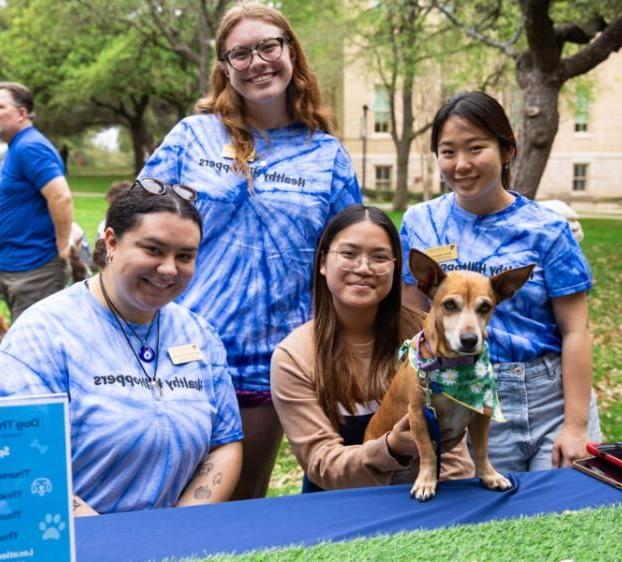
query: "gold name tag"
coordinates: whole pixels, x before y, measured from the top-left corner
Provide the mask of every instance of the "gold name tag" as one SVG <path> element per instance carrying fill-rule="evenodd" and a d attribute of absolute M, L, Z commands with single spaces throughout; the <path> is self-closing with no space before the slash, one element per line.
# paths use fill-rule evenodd
<path fill-rule="evenodd" d="M 428 248 L 422 251 L 427 255 L 439 263 L 456 260 L 458 257 L 458 251 L 457 244 L 449 244 L 446 245 Z"/>
<path fill-rule="evenodd" d="M 174 366 L 194 361 L 202 360 L 203 358 L 200 348 L 197 344 L 188 344 L 169 348 L 168 353 Z"/>
<path fill-rule="evenodd" d="M 221 153 L 221 157 L 229 159 L 235 159 L 235 146 L 232 144 L 225 144 Z M 248 162 L 253 162 L 255 159 L 255 153 L 253 152 L 247 159 Z"/>

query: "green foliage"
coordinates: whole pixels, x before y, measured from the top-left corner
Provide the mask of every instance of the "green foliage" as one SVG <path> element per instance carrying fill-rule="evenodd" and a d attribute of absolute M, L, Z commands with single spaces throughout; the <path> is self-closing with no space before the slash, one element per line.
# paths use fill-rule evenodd
<path fill-rule="evenodd" d="M 316 75 L 328 102 L 332 107 L 336 107 L 340 104 L 341 86 L 343 75 L 343 60 L 344 38 L 348 35 L 349 29 L 343 2 L 336 0 L 317 0 L 313 2 L 306 0 L 284 0 L 275 4 L 285 15 L 298 35 L 305 54 Z"/>
<path fill-rule="evenodd" d="M 137 17 L 144 9 L 144 3 L 130 0 L 68 0 L 60 3 L 53 0 L 26 0 L 19 3 L 11 3 L 7 13 L 8 28 L 0 33 L 0 50 L 3 60 L 2 73 L 4 78 L 22 82 L 29 86 L 35 95 L 39 116 L 39 125 L 46 133 L 71 134 L 93 125 L 119 124 L 133 131 L 136 140 L 148 147 L 153 137 L 161 137 L 183 113 L 187 111 L 197 96 L 195 72 L 185 70 L 178 57 L 170 51 L 156 46 L 149 37 L 122 19 L 120 13 L 129 18 L 132 13 Z M 142 157 L 142 149 L 137 159 Z"/>

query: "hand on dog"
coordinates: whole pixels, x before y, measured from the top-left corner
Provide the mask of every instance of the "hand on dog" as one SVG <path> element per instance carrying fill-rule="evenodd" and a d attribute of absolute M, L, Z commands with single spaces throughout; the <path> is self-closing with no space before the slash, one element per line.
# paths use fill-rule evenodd
<path fill-rule="evenodd" d="M 586 456 L 587 430 L 585 427 L 572 427 L 564 424 L 557 435 L 553 446 L 552 457 L 552 466 L 556 468 L 571 467 L 573 461 L 579 458 Z"/>
<path fill-rule="evenodd" d="M 411 457 L 418 456 L 417 448 L 410 427 L 408 418 L 408 414 L 406 414 L 395 424 L 389 434 L 387 439 L 389 447 L 397 454 Z"/>

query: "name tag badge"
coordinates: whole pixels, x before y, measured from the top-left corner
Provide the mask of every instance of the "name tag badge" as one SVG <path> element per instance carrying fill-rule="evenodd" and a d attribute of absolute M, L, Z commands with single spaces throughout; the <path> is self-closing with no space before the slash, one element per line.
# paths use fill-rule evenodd
<path fill-rule="evenodd" d="M 428 248 L 422 251 L 436 261 L 440 263 L 456 260 L 458 257 L 458 249 L 457 244 L 447 244 L 449 245 L 437 246 Z"/>
<path fill-rule="evenodd" d="M 173 364 L 176 365 L 180 365 L 194 361 L 198 361 L 203 359 L 201 351 L 198 345 L 193 343 L 179 346 L 171 347 L 167 350 Z"/>
<path fill-rule="evenodd" d="M 221 156 L 222 158 L 231 159 L 235 159 L 235 146 L 232 144 L 225 144 L 222 151 Z M 255 159 L 255 153 L 253 152 L 246 161 L 253 162 Z"/>

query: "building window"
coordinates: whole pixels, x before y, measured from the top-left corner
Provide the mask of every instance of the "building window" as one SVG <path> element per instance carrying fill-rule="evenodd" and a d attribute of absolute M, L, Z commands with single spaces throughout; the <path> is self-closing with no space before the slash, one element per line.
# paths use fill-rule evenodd
<path fill-rule="evenodd" d="M 381 165 L 383 166 L 375 166 L 375 188 L 378 190 L 389 190 L 391 187 L 391 174 L 392 166 Z"/>
<path fill-rule="evenodd" d="M 573 191 L 585 191 L 587 187 L 588 164 L 573 164 L 573 185 L 572 187 Z"/>
<path fill-rule="evenodd" d="M 374 102 L 373 106 L 374 116 L 374 132 L 379 133 L 386 133 L 390 131 L 390 103 L 389 92 L 386 87 L 379 85 L 374 85 Z"/>
<path fill-rule="evenodd" d="M 589 106 L 589 94 L 587 88 L 579 88 L 576 93 L 575 106 L 575 119 L 574 128 L 575 132 L 588 132 Z"/>

